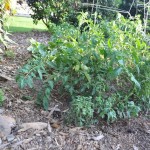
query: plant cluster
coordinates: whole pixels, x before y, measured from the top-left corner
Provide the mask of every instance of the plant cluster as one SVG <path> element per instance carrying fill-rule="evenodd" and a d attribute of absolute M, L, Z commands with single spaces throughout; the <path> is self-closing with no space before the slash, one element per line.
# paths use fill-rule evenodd
<path fill-rule="evenodd" d="M 82 13 L 82 15 L 78 17 L 79 21 L 79 25 L 77 28 L 67 23 L 57 26 L 55 31 L 47 45 L 45 45 L 33 40 L 31 41 L 32 45 L 28 48 L 32 52 L 32 57 L 19 71 L 16 79 L 21 89 L 27 85 L 32 88 L 34 85 L 34 79 L 38 79 L 43 82 L 43 86 L 39 91 L 37 102 L 42 105 L 47 110 L 52 90 L 59 83 L 59 89 L 68 93 L 72 101 L 70 112 L 72 114 L 72 118 L 77 118 L 74 123 L 81 125 L 85 124 L 88 122 L 93 121 L 96 116 L 106 119 L 108 121 L 113 121 L 119 118 L 123 118 L 137 116 L 139 112 L 145 104 L 150 104 L 149 100 L 150 93 L 149 88 L 150 84 L 150 73 L 149 66 L 150 58 L 149 47 L 145 41 L 143 35 L 141 34 L 142 28 L 140 20 L 138 18 L 133 21 L 126 19 L 119 14 L 116 20 L 110 22 L 102 21 L 101 24 L 96 24 L 91 20 L 87 18 L 87 13 Z M 87 23 L 87 25 L 82 32 L 80 31 L 83 24 Z"/>
<path fill-rule="evenodd" d="M 66 122 L 68 123 L 72 123 L 79 126 L 95 124 L 96 123 L 98 123 L 98 119 L 100 118 L 109 121 L 107 122 L 112 122 L 118 119 L 119 118 L 124 118 L 137 117 L 139 112 L 141 111 L 140 107 L 135 104 L 134 101 L 129 101 L 128 99 L 124 99 L 118 94 L 112 94 L 110 97 L 106 98 L 104 98 L 101 96 L 96 97 L 94 101 L 93 102 L 92 97 L 77 96 L 71 103 L 71 107 L 68 113 L 67 114 Z"/>

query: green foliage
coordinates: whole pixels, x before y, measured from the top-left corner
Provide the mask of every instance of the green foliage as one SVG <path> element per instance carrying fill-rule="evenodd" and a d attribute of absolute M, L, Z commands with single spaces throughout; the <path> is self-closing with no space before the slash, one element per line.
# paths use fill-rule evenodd
<path fill-rule="evenodd" d="M 93 116 L 94 110 L 94 106 L 92 102 L 92 97 L 88 97 L 78 96 L 71 102 L 71 108 L 68 113 L 68 115 L 66 121 L 69 123 L 74 123 L 76 125 L 80 126 L 87 125 L 91 125 L 89 124 L 93 123 L 94 115 Z"/>
<path fill-rule="evenodd" d="M 81 2 L 91 4 L 95 4 L 95 6 L 91 5 L 87 5 L 86 7 L 86 5 L 83 7 L 81 7 L 81 10 L 87 11 L 88 13 L 92 15 L 93 14 L 96 12 L 96 13 L 102 17 L 102 19 L 110 20 L 115 19 L 117 12 L 114 10 L 119 10 L 116 8 L 120 8 L 119 7 L 122 2 L 122 0 L 87 0 L 89 1 L 85 0 L 81 0 Z"/>
<path fill-rule="evenodd" d="M 60 84 L 59 88 L 67 92 L 73 101 L 72 108 L 76 106 L 80 109 L 80 104 L 83 108 L 82 100 L 85 101 L 89 98 L 95 106 L 93 107 L 89 99 L 89 104 L 87 101 L 87 108 L 96 111 L 101 118 L 107 118 L 108 121 L 113 121 L 119 118 L 129 117 L 138 115 L 138 113 L 143 106 L 143 102 L 141 102 L 142 97 L 146 96 L 145 103 L 148 102 L 149 92 L 147 89 L 149 86 L 149 69 L 145 70 L 145 75 L 142 71 L 143 67 L 149 68 L 150 57 L 149 52 L 149 47 L 146 43 L 142 34 L 142 28 L 140 20 L 138 18 L 134 21 L 126 20 L 120 14 L 115 21 L 107 22 L 102 21 L 101 24 L 94 24 L 92 20 L 87 19 L 88 14 L 84 13 L 79 18 L 79 25 L 76 29 L 74 26 L 65 23 L 57 27 L 47 46 L 32 40 L 29 50 L 32 54 L 32 59 L 19 70 L 18 75 L 16 79 L 21 88 L 27 85 L 32 88 L 33 87 L 34 79 L 38 79 L 43 82 L 43 86 L 39 92 L 37 103 L 44 106 L 47 110 L 51 93 L 55 85 Z M 85 113 L 85 117 L 81 111 L 82 116 L 77 119 L 76 123 L 83 124 L 89 119 L 91 114 Z M 85 22 L 88 26 L 84 28 L 82 33 L 79 31 Z M 75 116 L 77 115 L 74 111 Z"/>
<path fill-rule="evenodd" d="M 77 26 L 78 23 L 77 16 L 79 13 L 80 12 L 88 12 L 93 19 L 95 19 L 95 15 L 91 15 L 95 13 L 95 12 L 99 15 L 104 19 L 111 20 L 109 19 L 114 19 L 117 13 L 114 10 L 114 9 L 119 7 L 119 6 L 122 2 L 122 0 L 103 0 L 99 1 L 95 0 L 75 0 L 77 1 L 71 0 L 59 0 L 55 1 L 51 0 L 27 0 L 28 5 L 29 5 L 33 12 L 34 13 L 30 16 L 34 19 L 34 23 L 36 23 L 40 20 L 42 20 L 49 30 L 51 29 L 51 23 L 59 24 L 65 21 L 76 26 Z M 92 4 L 95 4 L 95 6 L 93 6 Z M 98 7 L 100 6 L 105 6 L 103 7 Z M 86 4 L 88 5 L 82 5 L 84 4 Z M 91 4 L 92 5 L 89 5 L 88 4 Z"/>
<path fill-rule="evenodd" d="M 121 96 L 117 94 L 114 94 L 110 96 L 109 97 L 104 99 L 105 98 L 100 97 L 100 96 L 96 98 L 95 103 L 95 107 L 94 107 L 96 111 L 97 114 L 102 118 L 106 118 L 108 122 L 112 122 L 116 120 L 118 118 L 129 118 L 133 116 L 138 116 L 139 110 L 140 112 L 140 107 L 136 106 L 134 102 L 133 101 L 129 101 L 127 98 L 121 97 Z"/>
<path fill-rule="evenodd" d="M 130 101 L 126 98 L 124 98 L 117 94 L 113 94 L 106 98 L 100 96 L 93 99 L 91 98 L 93 97 L 87 97 L 79 96 L 73 99 L 73 100 L 71 103 L 70 109 L 68 113 L 67 112 L 66 122 L 71 124 L 73 123 L 78 126 L 89 125 L 98 122 L 98 118 L 101 118 L 107 120 L 107 122 L 112 122 L 118 119 L 119 118 L 129 118 L 138 116 L 138 114 L 141 110 L 140 107 L 135 104 L 134 101 Z"/>
<path fill-rule="evenodd" d="M 3 93 L 2 89 L 0 89 L 0 105 L 1 107 L 4 101 L 4 91 Z"/>
<path fill-rule="evenodd" d="M 31 16 L 34 20 L 35 24 L 36 23 L 40 20 L 42 20 L 49 30 L 51 27 L 51 23 L 59 24 L 63 22 L 65 19 L 69 19 L 69 16 L 73 16 L 72 17 L 76 15 L 75 12 L 76 7 L 76 3 L 79 1 L 77 0 L 76 2 L 73 0 L 59 0 L 55 1 L 51 0 L 28 0 L 27 2 L 31 9 L 32 9 L 33 13 Z"/>
<path fill-rule="evenodd" d="M 138 92 L 136 93 L 139 98 L 140 96 L 140 98 L 139 102 L 141 106 L 145 106 L 143 107 L 145 111 L 148 110 L 150 110 L 150 63 L 149 59 L 146 60 L 144 60 L 140 65 L 141 74 L 138 77 L 141 82 L 141 87 L 142 87 L 140 91 L 136 91 Z M 147 58 L 150 58 L 150 51 L 147 55 Z"/>

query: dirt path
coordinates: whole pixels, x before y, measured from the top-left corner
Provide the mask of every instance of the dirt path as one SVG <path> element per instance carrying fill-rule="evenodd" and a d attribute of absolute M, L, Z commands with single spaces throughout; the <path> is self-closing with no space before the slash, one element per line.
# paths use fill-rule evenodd
<path fill-rule="evenodd" d="M 6 98 L 4 106 L 0 110 L 0 115 L 10 116 L 16 120 L 16 126 L 12 129 L 11 134 L 13 137 L 9 142 L 7 137 L 0 137 L 0 149 L 5 150 L 11 149 L 12 150 L 150 150 L 150 121 L 144 117 L 140 117 L 135 119 L 120 121 L 110 125 L 109 126 L 102 122 L 98 127 L 92 126 L 89 128 L 82 128 L 64 125 L 62 119 L 63 121 L 63 112 L 67 109 L 65 104 L 65 108 L 62 102 L 58 100 L 57 92 L 53 95 L 53 99 L 50 105 L 48 113 L 41 108 L 38 108 L 35 104 L 35 98 L 36 90 L 26 88 L 25 90 L 20 90 L 15 82 L 16 81 L 7 81 L 0 80 L 0 86 L 5 90 L 5 94 Z M 13 34 L 12 38 L 17 44 L 10 47 L 16 53 L 16 57 L 14 59 L 4 58 L 2 62 L 0 62 L 0 72 L 5 74 L 11 78 L 15 78 L 16 72 L 19 67 L 25 62 L 29 55 L 27 51 L 27 47 L 29 46 L 29 39 L 33 38 L 41 42 L 47 42 L 50 37 L 48 33 L 40 32 L 34 32 L 30 33 L 21 33 Z M 46 127 L 43 127 L 43 129 L 36 130 L 32 128 L 25 131 L 20 130 L 24 122 L 25 123 L 33 123 L 38 122 L 46 123 Z M 24 98 L 30 95 L 30 101 Z"/>

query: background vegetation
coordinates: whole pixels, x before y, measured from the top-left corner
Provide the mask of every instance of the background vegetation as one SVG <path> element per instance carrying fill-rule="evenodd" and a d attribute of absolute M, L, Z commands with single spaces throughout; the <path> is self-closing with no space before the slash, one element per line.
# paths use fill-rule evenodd
<path fill-rule="evenodd" d="M 68 114 L 69 121 L 78 125 L 82 125 L 94 123 L 98 121 L 98 118 L 106 119 L 109 123 L 119 118 L 126 118 L 139 115 L 137 114 L 143 109 L 149 109 L 150 104 L 149 97 L 150 93 L 149 88 L 150 83 L 149 76 L 149 69 L 147 69 L 150 59 L 149 48 L 142 34 L 142 23 L 138 17 L 133 21 L 126 19 L 118 13 L 118 15 L 115 21 L 102 21 L 98 24 L 94 23 L 92 19 L 88 19 L 88 13 L 83 13 L 78 17 L 79 23 L 78 27 L 75 27 L 67 23 L 64 23 L 58 26 L 55 26 L 53 34 L 47 46 L 33 40 L 29 50 L 32 54 L 32 58 L 19 71 L 16 79 L 22 89 L 27 85 L 31 88 L 33 87 L 34 79 L 42 80 L 43 86 L 39 91 L 37 98 L 37 104 L 42 105 L 47 110 L 51 93 L 55 85 L 59 85 L 60 90 L 64 93 L 66 92 L 68 96 L 68 100 L 72 101 L 71 104 L 71 108 Z M 81 33 L 81 28 L 85 23 L 87 24 L 85 28 L 84 27 Z M 77 120 L 73 120 L 70 118 L 77 118 Z"/>
<path fill-rule="evenodd" d="M 132 7 L 134 17 L 130 18 L 131 6 L 133 5 L 133 1 L 88 1 L 88 3 L 97 3 L 96 7 L 82 4 L 80 3 L 86 1 L 59 1 L 55 2 L 51 0 L 28 0 L 29 5 L 33 11 L 32 17 L 35 24 L 41 19 L 52 34 L 51 38 L 47 44 L 40 43 L 31 39 L 31 45 L 28 50 L 31 52 L 32 56 L 25 65 L 18 70 L 18 74 L 16 80 L 21 88 L 28 86 L 33 89 L 34 85 L 34 80 L 40 80 L 43 84 L 37 95 L 37 104 L 44 107 L 44 109 L 48 110 L 52 92 L 57 85 L 59 92 L 67 95 L 67 98 L 70 103 L 70 109 L 66 115 L 66 121 L 80 126 L 93 124 L 97 123 L 99 119 L 103 119 L 108 122 L 112 122 L 118 119 L 138 116 L 139 112 L 144 111 L 149 111 L 150 105 L 150 56 L 148 40 L 147 36 L 144 31 L 143 20 L 138 16 L 134 15 L 138 12 L 133 11 L 136 6 Z M 8 41 L 5 32 L 2 28 L 1 41 L 5 46 L 5 41 Z M 124 16 L 117 12 L 120 12 L 119 8 L 125 8 L 130 7 L 126 16 L 123 11 L 121 12 Z M 107 11 L 111 6 L 116 7 L 114 13 Z M 98 9 L 98 5 L 106 5 L 105 9 Z M 1 29 L 3 24 L 1 23 Z M 15 17 L 14 19 L 19 19 Z"/>

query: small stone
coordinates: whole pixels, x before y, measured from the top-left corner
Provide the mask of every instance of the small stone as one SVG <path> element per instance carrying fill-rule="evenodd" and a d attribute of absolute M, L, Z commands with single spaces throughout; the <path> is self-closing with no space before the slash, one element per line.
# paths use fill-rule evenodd
<path fill-rule="evenodd" d="M 14 140 L 15 138 L 16 137 L 12 134 L 11 134 L 7 136 L 7 141 L 10 142 Z"/>
<path fill-rule="evenodd" d="M 9 135 L 11 132 L 11 128 L 15 126 L 16 124 L 16 122 L 14 118 L 8 116 L 0 115 L 0 138 L 4 138 L 4 137 Z"/>
<path fill-rule="evenodd" d="M 2 108 L 0 108 L 0 113 L 1 115 L 4 111 L 4 109 Z"/>

